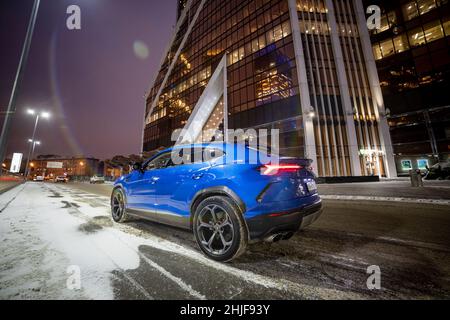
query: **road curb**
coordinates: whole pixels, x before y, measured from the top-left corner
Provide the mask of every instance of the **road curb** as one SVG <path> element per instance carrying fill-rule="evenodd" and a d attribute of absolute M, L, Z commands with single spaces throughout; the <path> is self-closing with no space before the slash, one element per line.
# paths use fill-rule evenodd
<path fill-rule="evenodd" d="M 403 203 L 422 204 L 441 205 L 446 206 L 450 206 L 450 200 L 432 199 L 415 199 L 411 198 L 393 197 L 388 197 L 366 196 L 357 196 L 335 195 L 321 195 L 321 198 L 325 200 L 330 200 L 353 201 L 366 201 L 389 202 L 399 202 Z"/>
<path fill-rule="evenodd" d="M 3 189 L 0 189 L 0 195 L 1 195 L 23 184 L 24 184 L 24 181 L 22 181 L 10 186 Z"/>

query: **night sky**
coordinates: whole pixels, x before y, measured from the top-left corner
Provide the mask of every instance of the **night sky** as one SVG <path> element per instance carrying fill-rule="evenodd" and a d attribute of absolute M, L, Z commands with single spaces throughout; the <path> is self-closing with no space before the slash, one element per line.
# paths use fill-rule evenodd
<path fill-rule="evenodd" d="M 27 153 L 28 148 L 27 139 L 31 138 L 35 118 L 25 114 L 28 107 L 49 111 L 53 114 L 51 120 L 41 120 L 36 139 L 43 143 L 35 154 L 54 154 L 64 156 L 86 155 L 104 159 L 117 155 L 127 155 L 140 152 L 145 103 L 144 97 L 151 85 L 171 36 L 176 18 L 176 0 L 42 0 L 24 80 L 20 92 L 8 145 L 8 156 L 13 152 Z M 3 112 L 7 108 L 32 6 L 34 0 L 0 0 L 0 105 Z M 66 8 L 73 3 L 81 7 L 82 29 L 78 31 L 69 31 L 66 26 Z M 2 113 L 0 126 L 4 125 Z"/>

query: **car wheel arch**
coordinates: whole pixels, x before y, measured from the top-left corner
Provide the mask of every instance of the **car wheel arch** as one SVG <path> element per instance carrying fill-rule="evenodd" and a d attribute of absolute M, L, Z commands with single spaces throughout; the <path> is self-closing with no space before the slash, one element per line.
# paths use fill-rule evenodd
<path fill-rule="evenodd" d="M 199 191 L 195 194 L 191 203 L 190 210 L 190 224 L 192 228 L 193 218 L 196 210 L 198 206 L 204 200 L 211 197 L 216 196 L 224 196 L 232 200 L 240 210 L 242 215 L 246 212 L 246 208 L 245 204 L 242 200 L 234 191 L 229 188 L 225 186 L 220 186 L 216 187 L 212 187 L 204 189 Z"/>
<path fill-rule="evenodd" d="M 121 190 L 124 196 L 125 205 L 129 204 L 127 202 L 127 198 L 125 190 L 122 185 L 118 185 L 114 187 L 111 193 L 111 202 L 115 191 L 117 190 Z"/>

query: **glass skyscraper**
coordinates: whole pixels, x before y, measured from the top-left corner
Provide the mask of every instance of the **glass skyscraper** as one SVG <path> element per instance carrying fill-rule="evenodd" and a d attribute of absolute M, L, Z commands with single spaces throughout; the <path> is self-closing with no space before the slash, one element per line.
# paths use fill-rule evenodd
<path fill-rule="evenodd" d="M 386 114 L 362 0 L 189 0 L 180 2 L 180 12 L 174 34 L 152 87 L 148 93 L 143 144 L 144 152 L 175 143 L 170 139 L 175 129 L 187 128 L 194 134 L 193 143 L 201 136 L 201 141 L 207 141 L 212 137 L 198 134 L 205 129 L 278 129 L 280 133 L 280 151 L 282 155 L 311 158 L 318 175 L 324 177 L 369 176 L 396 176 L 396 171 Z"/>
<path fill-rule="evenodd" d="M 371 38 L 386 108 L 389 112 L 388 117 L 396 162 L 399 175 L 406 174 L 412 169 L 423 169 L 438 162 L 450 162 L 450 7 L 449 0 L 425 0 L 379 1 L 365 0 L 366 5 L 377 4 L 382 10 L 381 29 L 372 31 Z"/>

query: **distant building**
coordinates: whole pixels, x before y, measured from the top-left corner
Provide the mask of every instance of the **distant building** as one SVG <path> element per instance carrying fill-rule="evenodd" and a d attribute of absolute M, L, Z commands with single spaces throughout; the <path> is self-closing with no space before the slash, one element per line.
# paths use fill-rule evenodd
<path fill-rule="evenodd" d="M 171 136 L 174 130 L 184 128 L 191 133 L 192 142 L 209 142 L 212 137 L 201 133 L 209 130 L 248 129 L 278 129 L 280 133 L 280 151 L 282 155 L 313 159 L 315 171 L 322 177 L 378 176 L 393 177 L 397 175 L 387 120 L 365 15 L 365 8 L 361 0 L 235 0 L 231 1 L 213 0 L 179 1 L 178 19 L 171 43 L 152 87 L 148 94 L 143 145 L 144 152 L 175 144 Z"/>
<path fill-rule="evenodd" d="M 422 169 L 435 163 L 449 161 L 450 147 L 450 4 L 448 0 L 404 0 L 400 1 L 382 0 L 364 0 L 365 6 L 378 5 L 382 10 L 381 29 L 372 31 L 371 40 L 386 108 L 391 112 L 388 118 L 397 168 L 399 174 L 406 174 L 411 169 Z"/>
<path fill-rule="evenodd" d="M 113 180 L 118 178 L 124 174 L 126 174 L 130 172 L 132 164 L 138 162 L 143 162 L 143 157 L 136 155 L 129 155 L 128 157 L 120 155 L 118 155 L 110 159 L 103 161 L 100 165 L 101 171 L 106 178 Z"/>
<path fill-rule="evenodd" d="M 30 177 L 41 176 L 49 178 L 65 175 L 74 178 L 86 178 L 98 173 L 99 160 L 94 158 L 78 157 L 69 158 L 57 157 L 38 157 L 38 158 L 30 162 Z"/>

